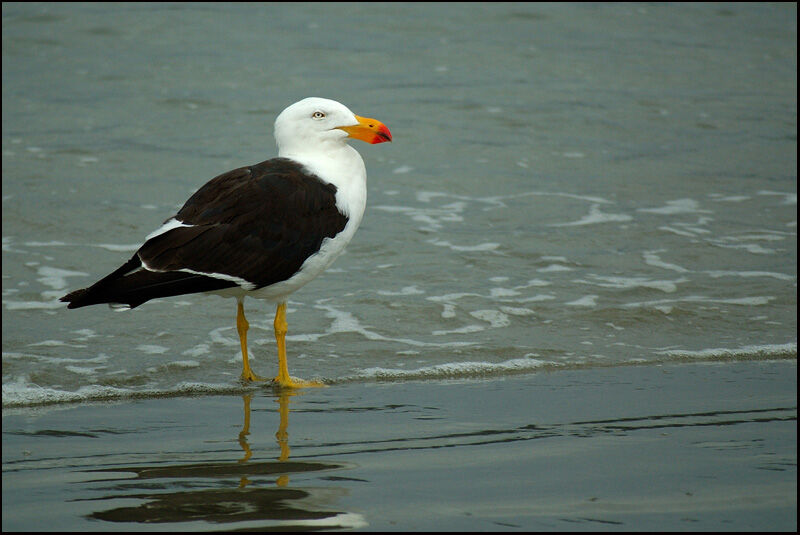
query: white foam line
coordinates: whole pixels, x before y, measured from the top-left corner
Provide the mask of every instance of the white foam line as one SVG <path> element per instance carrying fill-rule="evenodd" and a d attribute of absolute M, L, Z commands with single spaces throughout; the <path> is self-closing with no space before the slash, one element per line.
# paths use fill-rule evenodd
<path fill-rule="evenodd" d="M 534 314 L 534 311 L 528 308 L 516 307 L 501 306 L 500 309 L 502 312 L 516 316 L 525 316 Z"/>
<path fill-rule="evenodd" d="M 667 252 L 662 248 L 661 250 L 649 251 L 644 252 L 643 255 L 646 264 L 649 265 L 682 273 L 690 271 L 678 265 L 665 262 L 661 260 L 657 253 Z"/>
<path fill-rule="evenodd" d="M 579 226 L 612 222 L 625 222 L 630 221 L 634 218 L 626 214 L 612 214 L 604 213 L 600 211 L 599 205 L 595 204 L 590 207 L 590 213 L 578 221 L 570 222 L 549 224 L 548 226 L 555 227 Z"/>
<path fill-rule="evenodd" d="M 377 292 L 379 295 L 390 296 L 420 295 L 426 293 L 415 285 L 407 286 L 398 291 L 378 290 Z"/>
<path fill-rule="evenodd" d="M 162 346 L 157 345 L 141 344 L 136 347 L 136 349 L 144 353 L 149 354 L 163 354 L 168 352 L 169 348 Z"/>
<path fill-rule="evenodd" d="M 477 310 L 470 312 L 471 316 L 477 319 L 485 321 L 489 323 L 491 328 L 500 328 L 508 326 L 511 323 L 508 315 L 497 310 L 489 309 L 482 310 Z"/>
<path fill-rule="evenodd" d="M 27 253 L 27 251 L 13 248 L 12 245 L 14 241 L 12 236 L 2 236 L 2 251 L 12 253 Z"/>
<path fill-rule="evenodd" d="M 775 254 L 775 249 L 766 248 L 758 244 L 733 244 L 725 243 L 721 240 L 717 239 L 712 240 L 709 238 L 708 242 L 715 246 L 730 249 L 743 249 L 752 254 Z"/>
<path fill-rule="evenodd" d="M 436 302 L 441 302 L 450 303 L 460 298 L 469 296 L 474 297 L 486 297 L 481 294 L 468 292 L 463 292 L 459 293 L 455 293 L 447 294 L 439 296 L 430 296 L 425 299 Z"/>
<path fill-rule="evenodd" d="M 442 192 L 418 191 L 415 196 L 420 203 L 429 203 L 436 198 L 454 199 L 456 201 L 433 208 L 422 208 L 414 206 L 386 205 L 376 205 L 371 208 L 392 213 L 401 213 L 409 216 L 412 220 L 426 225 L 425 229 L 437 231 L 442 228 L 443 223 L 450 222 L 463 222 L 464 218 L 461 214 L 465 212 L 468 204 L 480 203 L 485 205 L 483 211 L 507 207 L 505 200 L 513 200 L 528 196 L 555 196 L 576 199 L 594 204 L 588 217 L 578 222 L 559 224 L 554 226 L 565 225 L 588 224 L 612 221 L 628 221 L 632 219 L 630 216 L 621 214 L 601 214 L 598 207 L 601 204 L 612 204 L 613 202 L 600 197 L 586 196 L 557 192 L 549 192 L 531 191 L 513 195 L 482 197 L 472 197 Z M 495 244 L 481 244 L 482 248 Z"/>
<path fill-rule="evenodd" d="M 715 299 L 702 296 L 689 296 L 682 298 L 658 300 L 633 303 L 628 303 L 621 305 L 624 308 L 639 308 L 649 306 L 653 307 L 668 304 L 672 304 L 680 302 L 691 302 L 710 303 L 727 304 L 751 306 L 765 305 L 775 299 L 773 296 L 761 296 L 737 298 L 725 299 Z"/>
<path fill-rule="evenodd" d="M 96 357 L 90 358 L 51 357 L 43 355 L 39 355 L 30 353 L 10 352 L 2 352 L 2 359 L 16 359 L 33 360 L 41 362 L 57 364 L 74 363 L 86 364 L 87 363 L 104 363 L 108 362 L 109 356 L 102 353 Z"/>
<path fill-rule="evenodd" d="M 24 242 L 24 245 L 30 247 L 53 247 L 68 246 L 73 244 L 60 241 L 39 242 L 35 241 Z"/>
<path fill-rule="evenodd" d="M 588 275 L 597 280 L 591 281 L 576 279 L 571 282 L 585 284 L 589 284 L 602 287 L 626 289 L 643 287 L 660 290 L 666 293 L 674 293 L 677 289 L 677 285 L 688 281 L 690 279 L 682 278 L 673 281 L 667 280 L 652 280 L 641 277 L 608 277 L 592 274 Z"/>
<path fill-rule="evenodd" d="M 788 343 L 784 344 L 772 344 L 743 346 L 738 348 L 713 348 L 698 350 L 667 350 L 657 351 L 657 353 L 673 357 L 696 357 L 701 358 L 724 357 L 759 356 L 763 357 L 780 356 L 794 353 L 796 357 L 797 347 L 797 343 Z"/>
<path fill-rule="evenodd" d="M 443 342 L 439 343 L 427 342 L 405 338 L 397 338 L 387 337 L 366 328 L 349 312 L 339 310 L 329 305 L 316 304 L 314 307 L 326 311 L 328 317 L 334 319 L 331 325 L 325 333 L 300 335 L 300 338 L 290 338 L 295 340 L 300 339 L 307 341 L 315 341 L 327 336 L 339 333 L 357 333 L 369 340 L 393 342 L 396 342 L 419 347 L 463 347 L 475 344 L 472 342 Z"/>
<path fill-rule="evenodd" d="M 81 244 L 58 241 L 41 242 L 35 241 L 29 241 L 24 243 L 25 246 L 30 247 L 69 247 L 84 246 L 100 248 L 116 252 L 130 252 L 138 250 L 141 246 L 141 244 L 105 244 L 101 243 L 95 244 Z"/>
<path fill-rule="evenodd" d="M 80 375 L 96 375 L 96 371 L 99 369 L 103 369 L 106 367 L 95 367 L 97 368 L 85 367 L 73 366 L 67 365 L 69 366 L 65 366 L 65 370 Z"/>
<path fill-rule="evenodd" d="M 442 229 L 442 224 L 448 222 L 454 222 L 459 223 L 465 220 L 460 214 L 464 208 L 463 206 L 453 206 L 448 209 L 438 208 L 420 208 L 397 206 L 378 205 L 372 208 L 374 209 L 397 213 L 402 213 L 408 216 L 415 222 L 429 225 L 428 229 L 437 230 Z"/>
<path fill-rule="evenodd" d="M 433 335 L 438 336 L 453 334 L 471 334 L 471 333 L 484 331 L 486 328 L 483 326 L 475 324 L 470 324 L 459 328 L 448 330 L 436 330 L 432 332 Z"/>
<path fill-rule="evenodd" d="M 556 296 L 548 294 L 540 294 L 533 296 L 514 300 L 514 302 L 519 303 L 528 303 L 546 301 L 551 300 L 555 300 Z"/>
<path fill-rule="evenodd" d="M 248 390 L 238 386 L 232 386 L 228 384 L 208 384 L 183 382 L 168 390 L 150 389 L 136 391 L 117 387 L 92 385 L 82 387 L 74 391 L 65 391 L 47 387 L 42 387 L 30 382 L 27 377 L 19 377 L 2 385 L 2 400 L 4 409 L 18 407 L 59 404 L 92 401 L 102 401 L 180 396 L 198 394 L 236 394 Z"/>
<path fill-rule="evenodd" d="M 37 281 L 56 290 L 61 290 L 67 287 L 66 277 L 84 276 L 88 275 L 84 272 L 67 270 L 48 266 L 42 266 L 37 269 L 38 276 Z"/>
<path fill-rule="evenodd" d="M 51 309 L 64 308 L 64 303 L 57 300 L 48 302 L 32 301 L 17 301 L 3 300 L 2 302 L 6 310 L 34 310 L 41 309 L 46 310 Z"/>
<path fill-rule="evenodd" d="M 710 194 L 710 196 L 714 202 L 741 202 L 746 201 L 751 199 L 753 197 L 743 195 L 737 196 L 728 196 L 721 194 Z"/>
<path fill-rule="evenodd" d="M 561 192 L 530 191 L 512 195 L 506 195 L 483 197 L 472 197 L 442 192 L 435 192 L 419 191 L 416 196 L 420 202 L 429 202 L 433 199 L 439 197 L 447 197 L 464 201 L 479 202 L 501 206 L 505 206 L 502 200 L 511 200 L 528 196 L 554 196 L 575 199 L 593 203 L 606 204 L 614 203 L 604 198 L 591 196 L 579 195 Z"/>
<path fill-rule="evenodd" d="M 495 199 L 513 199 L 525 196 L 555 196 L 568 198 L 585 201 L 598 204 L 613 204 L 613 202 L 604 198 L 599 197 L 579 195 L 560 192 L 546 192 L 535 191 L 531 192 L 526 192 L 518 195 L 514 195 L 499 197 L 495 197 Z"/>
<path fill-rule="evenodd" d="M 461 252 L 477 252 L 492 251 L 498 248 L 501 244 L 493 242 L 488 242 L 470 246 L 468 245 L 455 245 L 448 241 L 435 239 L 432 239 L 427 242 L 440 247 L 447 247 L 454 251 Z"/>
<path fill-rule="evenodd" d="M 141 244 L 97 244 L 92 246 L 115 252 L 133 252 L 138 250 L 141 246 Z"/>
<path fill-rule="evenodd" d="M 666 215 L 671 215 L 689 213 L 714 213 L 708 210 L 703 210 L 699 208 L 699 203 L 693 199 L 685 198 L 675 200 L 667 201 L 665 206 L 658 208 L 643 208 L 636 210 L 640 212 L 651 213 Z"/>
<path fill-rule="evenodd" d="M 731 349 L 725 348 L 717 348 L 701 350 L 664 350 L 656 352 L 668 359 L 655 361 L 638 358 L 613 364 L 598 362 L 560 363 L 535 359 L 531 353 L 523 358 L 512 359 L 498 363 L 478 362 L 446 363 L 409 370 L 377 367 L 363 369 L 356 375 L 337 379 L 331 382 L 350 382 L 362 380 L 388 380 L 463 379 L 509 374 L 526 373 L 546 370 L 603 368 L 621 366 L 642 366 L 690 360 L 699 361 L 707 361 L 733 359 L 739 360 L 751 358 L 755 360 L 775 358 L 775 359 L 796 358 L 797 346 L 795 342 L 785 344 L 768 344 Z"/>
<path fill-rule="evenodd" d="M 45 340 L 40 342 L 32 343 L 28 344 L 28 347 L 46 346 L 49 347 L 71 347 L 84 348 L 88 346 L 85 344 L 75 344 L 62 341 L 58 340 Z"/>
<path fill-rule="evenodd" d="M 565 305 L 570 306 L 593 307 L 598 306 L 596 301 L 599 296 L 597 295 L 586 295 L 586 296 L 570 302 L 565 303 Z"/>
<path fill-rule="evenodd" d="M 499 298 L 512 297 L 520 295 L 519 291 L 512 289 L 500 287 L 490 288 L 490 298 L 495 300 Z"/>
<path fill-rule="evenodd" d="M 797 204 L 797 192 L 778 192 L 765 190 L 761 190 L 756 193 L 762 196 L 783 196 L 784 200 L 783 204 Z"/>
<path fill-rule="evenodd" d="M 354 377 L 358 379 L 389 379 L 466 377 L 493 374 L 500 372 L 513 372 L 530 371 L 546 367 L 558 366 L 559 365 L 527 357 L 525 358 L 511 359 L 500 363 L 478 362 L 448 363 L 424 367 L 412 370 L 393 369 L 376 367 L 363 369 Z M 354 378 L 344 378 L 341 380 L 351 380 Z"/>
<path fill-rule="evenodd" d="M 713 278 L 718 278 L 728 276 L 735 276 L 748 278 L 751 277 L 769 277 L 787 281 L 796 280 L 795 276 L 775 272 L 759 271 L 703 271 Z"/>
<path fill-rule="evenodd" d="M 548 273 L 569 271 L 573 271 L 574 268 L 566 266 L 559 264 L 551 264 L 547 266 L 537 269 L 537 272 Z"/>
<path fill-rule="evenodd" d="M 697 237 L 695 233 L 690 232 L 676 229 L 671 227 L 666 226 L 662 226 L 657 229 L 661 230 L 674 233 L 675 234 L 686 237 L 693 238 Z"/>

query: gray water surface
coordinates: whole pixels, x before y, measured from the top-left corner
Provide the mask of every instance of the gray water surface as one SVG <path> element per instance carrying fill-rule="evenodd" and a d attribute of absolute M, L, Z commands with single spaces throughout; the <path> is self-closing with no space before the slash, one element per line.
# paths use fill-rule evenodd
<path fill-rule="evenodd" d="M 687 360 L 796 359 L 797 219 L 796 4 L 246 4 L 2 4 L 3 406 L 241 389 L 234 301 L 200 294 L 153 302 L 120 314 L 102 306 L 67 312 L 57 298 L 114 270 L 203 183 L 221 172 L 276 156 L 271 124 L 284 106 L 309 95 L 331 98 L 389 125 L 395 142 L 376 146 L 358 143 L 369 173 L 369 198 L 364 223 L 346 252 L 327 273 L 292 296 L 289 305 L 289 361 L 291 374 L 336 383 L 359 381 L 496 377 L 547 369 L 646 365 Z M 271 304 L 247 300 L 253 368 L 264 376 L 276 371 Z"/>

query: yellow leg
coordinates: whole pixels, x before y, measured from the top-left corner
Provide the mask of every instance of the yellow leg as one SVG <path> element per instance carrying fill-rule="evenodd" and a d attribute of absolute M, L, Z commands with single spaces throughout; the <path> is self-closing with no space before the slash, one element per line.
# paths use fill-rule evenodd
<path fill-rule="evenodd" d="M 286 320 L 286 302 L 281 302 L 277 308 L 274 323 L 275 336 L 277 344 L 279 365 L 278 375 L 274 380 L 274 384 L 280 387 L 291 388 L 322 386 L 324 384 L 317 382 L 312 382 L 294 378 L 289 375 L 286 352 L 285 337 L 288 330 L 288 324 Z"/>
<path fill-rule="evenodd" d="M 246 381 L 263 381 L 265 379 L 258 376 L 250 369 L 247 344 L 247 333 L 249 326 L 244 313 L 243 302 L 240 300 L 237 307 L 237 330 L 239 335 L 243 361 L 243 366 L 242 379 Z"/>
<path fill-rule="evenodd" d="M 278 375 L 275 379 L 275 382 L 282 386 L 287 386 L 291 381 L 288 370 L 285 342 L 285 336 L 288 331 L 288 324 L 286 320 L 286 302 L 278 304 L 274 321 L 274 328 L 278 352 L 278 364 L 279 366 Z"/>

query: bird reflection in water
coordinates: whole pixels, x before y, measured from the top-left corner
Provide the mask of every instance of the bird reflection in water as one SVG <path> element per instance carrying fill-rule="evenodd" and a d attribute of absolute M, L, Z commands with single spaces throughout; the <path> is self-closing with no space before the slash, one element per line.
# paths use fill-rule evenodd
<path fill-rule="evenodd" d="M 277 461 L 252 461 L 253 451 L 248 441 L 251 424 L 251 394 L 243 395 L 244 419 L 237 441 L 245 455 L 235 461 L 188 464 L 167 464 L 161 463 L 101 469 L 92 472 L 117 473 L 118 477 L 87 481 L 92 495 L 101 494 L 97 497 L 79 500 L 104 504 L 122 499 L 128 504 L 132 498 L 140 504 L 96 511 L 86 516 L 93 519 L 122 524 L 171 524 L 174 529 L 181 527 L 177 524 L 196 521 L 225 525 L 225 529 L 271 529 L 346 528 L 365 527 L 366 523 L 361 515 L 331 509 L 331 505 L 348 492 L 346 488 L 324 484 L 316 486 L 289 487 L 290 475 L 305 474 L 309 476 L 319 473 L 318 480 L 332 480 L 322 473 L 349 467 L 341 463 L 306 461 L 291 461 L 288 429 L 290 399 L 298 392 L 278 389 L 275 400 L 278 404 L 279 424 L 275 435 L 280 450 Z"/>

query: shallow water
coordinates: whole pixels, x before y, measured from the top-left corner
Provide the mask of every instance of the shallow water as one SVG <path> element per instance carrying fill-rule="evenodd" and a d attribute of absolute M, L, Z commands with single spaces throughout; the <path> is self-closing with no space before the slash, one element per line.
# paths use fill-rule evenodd
<path fill-rule="evenodd" d="M 795 531 L 797 522 L 797 429 L 796 362 L 792 361 L 750 361 L 571 370 L 486 380 L 418 381 L 378 384 L 351 383 L 337 386 L 275 393 L 268 389 L 237 395 L 206 395 L 164 399 L 69 404 L 6 410 L 3 419 L 3 530 L 37 531 L 58 528 L 67 531 L 127 530 L 162 531 L 365 529 L 372 531 L 598 531 Z"/>
<path fill-rule="evenodd" d="M 100 307 L 67 312 L 57 298 L 114 270 L 205 181 L 226 170 L 275 156 L 271 124 L 280 109 L 306 95 L 339 99 L 358 114 L 379 118 L 391 128 L 395 142 L 377 146 L 358 145 L 370 175 L 368 210 L 354 241 L 332 269 L 293 296 L 289 304 L 289 361 L 292 375 L 339 383 L 506 376 L 537 371 L 713 360 L 796 359 L 796 154 L 796 5 L 347 4 L 283 5 L 3 4 L 3 408 L 72 401 L 242 391 L 234 301 L 190 295 L 146 304 L 129 313 Z M 266 376 L 276 370 L 271 304 L 246 301 L 255 371 Z"/>

